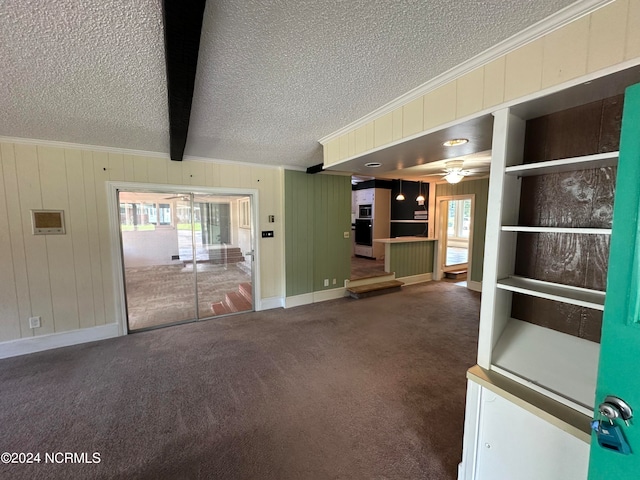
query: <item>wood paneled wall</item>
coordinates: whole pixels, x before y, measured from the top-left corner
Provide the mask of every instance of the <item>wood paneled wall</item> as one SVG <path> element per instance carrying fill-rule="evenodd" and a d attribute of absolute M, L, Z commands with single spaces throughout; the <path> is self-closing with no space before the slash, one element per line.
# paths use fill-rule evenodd
<path fill-rule="evenodd" d="M 481 112 L 494 110 L 500 105 L 603 69 L 640 57 L 640 0 L 615 0 L 610 4 L 578 19 L 429 92 L 369 122 L 328 140 L 324 145 L 324 165 L 329 166 L 400 140 L 426 132 L 453 121 Z"/>
<path fill-rule="evenodd" d="M 422 242 L 390 243 L 390 271 L 395 273 L 396 278 L 432 273 L 434 269 L 434 241 Z"/>
<path fill-rule="evenodd" d="M 260 239 L 262 298 L 281 297 L 284 289 L 283 255 L 284 247 L 282 200 L 283 181 L 281 169 L 194 161 L 172 162 L 168 159 L 28 144 L 0 143 L 0 341 L 85 328 L 121 321 L 114 302 L 114 286 L 107 206 L 107 180 L 194 186 L 253 188 L 259 190 L 260 210 L 259 229 L 275 230 L 275 238 Z M 30 209 L 61 209 L 65 211 L 66 235 L 32 236 Z M 30 330 L 28 323 L 29 316 L 41 316 L 41 328 Z M 267 223 L 269 214 L 275 215 L 276 223 Z"/>
<path fill-rule="evenodd" d="M 601 168 L 526 177 L 522 178 L 519 225 L 530 226 L 611 228 L 616 175 L 616 167 Z M 527 121 L 523 162 L 527 163 L 614 151 L 618 150 L 622 114 L 623 96 L 618 96 Z M 604 291 L 606 287 L 609 251 L 609 235 L 595 235 L 551 233 L 520 233 L 517 240 L 515 274 L 552 282 Z M 522 295 L 513 295 L 512 307 L 513 317 L 596 342 L 600 340 L 602 313 L 590 309 Z"/>
<path fill-rule="evenodd" d="M 285 174 L 286 276 L 286 297 L 324 290 L 343 287 L 345 279 L 350 279 L 351 238 L 344 238 L 344 232 L 351 232 L 351 185 L 349 176 L 342 176 L 321 174 L 311 175 L 302 172 L 286 170 Z M 329 286 L 324 286 L 324 279 L 329 279 Z M 332 284 L 335 277 L 337 284 Z"/>

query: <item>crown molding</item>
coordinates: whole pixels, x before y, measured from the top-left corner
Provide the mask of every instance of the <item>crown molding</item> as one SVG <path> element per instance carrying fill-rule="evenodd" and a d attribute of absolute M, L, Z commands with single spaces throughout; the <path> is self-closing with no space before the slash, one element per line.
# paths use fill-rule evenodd
<path fill-rule="evenodd" d="M 80 150 L 87 150 L 95 152 L 100 152 L 127 155 L 142 156 L 170 160 L 170 155 L 167 153 L 119 148 L 66 142 L 18 137 L 14 137 L 0 136 L 0 142 L 17 144 Z M 268 165 L 256 163 L 201 157 L 185 155 L 183 161 L 195 161 L 207 163 L 242 165 L 254 167 L 274 169 L 289 168 L 293 169 L 298 168 L 304 170 L 307 168 L 303 167 L 284 165 Z"/>
<path fill-rule="evenodd" d="M 616 0 L 579 0 L 554 14 L 532 25 L 464 62 L 450 69 L 382 106 L 357 120 L 319 139 L 319 143 L 323 145 L 390 112 L 480 67 L 552 32 L 590 13 L 611 3 Z"/>

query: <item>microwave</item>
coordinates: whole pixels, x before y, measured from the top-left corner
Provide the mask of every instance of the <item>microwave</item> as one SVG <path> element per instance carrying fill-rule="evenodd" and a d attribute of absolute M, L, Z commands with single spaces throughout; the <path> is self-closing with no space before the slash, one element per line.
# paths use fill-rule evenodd
<path fill-rule="evenodd" d="M 370 204 L 365 204 L 363 205 L 359 205 L 358 210 L 358 218 L 363 219 L 368 219 L 372 218 L 372 205 Z"/>

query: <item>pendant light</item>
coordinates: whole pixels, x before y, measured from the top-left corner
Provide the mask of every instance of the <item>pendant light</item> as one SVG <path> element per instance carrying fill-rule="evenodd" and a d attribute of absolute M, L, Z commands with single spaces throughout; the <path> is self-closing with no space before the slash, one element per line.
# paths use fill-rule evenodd
<path fill-rule="evenodd" d="M 402 192 L 402 179 L 400 179 L 400 193 L 396 196 L 396 200 L 398 201 L 402 201 L 405 200 L 405 197 Z"/>
<path fill-rule="evenodd" d="M 421 186 L 422 182 L 420 180 L 419 187 L 419 196 L 416 198 L 416 202 L 423 202 L 425 201 L 425 197 L 422 194 L 421 190 Z"/>

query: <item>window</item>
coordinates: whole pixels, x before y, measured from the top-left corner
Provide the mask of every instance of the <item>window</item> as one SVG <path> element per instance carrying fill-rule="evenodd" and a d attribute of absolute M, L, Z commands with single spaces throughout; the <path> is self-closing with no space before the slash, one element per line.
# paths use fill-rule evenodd
<path fill-rule="evenodd" d="M 463 199 L 465 200 L 450 201 L 449 204 L 447 224 L 447 233 L 450 238 L 469 238 L 471 215 L 471 199 Z"/>
<path fill-rule="evenodd" d="M 121 231 L 146 230 L 155 230 L 157 226 L 170 226 L 172 217 L 170 204 L 144 203 L 122 202 L 120 206 Z"/>
<path fill-rule="evenodd" d="M 248 229 L 251 227 L 250 204 L 250 198 L 244 198 L 239 200 L 239 224 L 240 228 Z"/>

